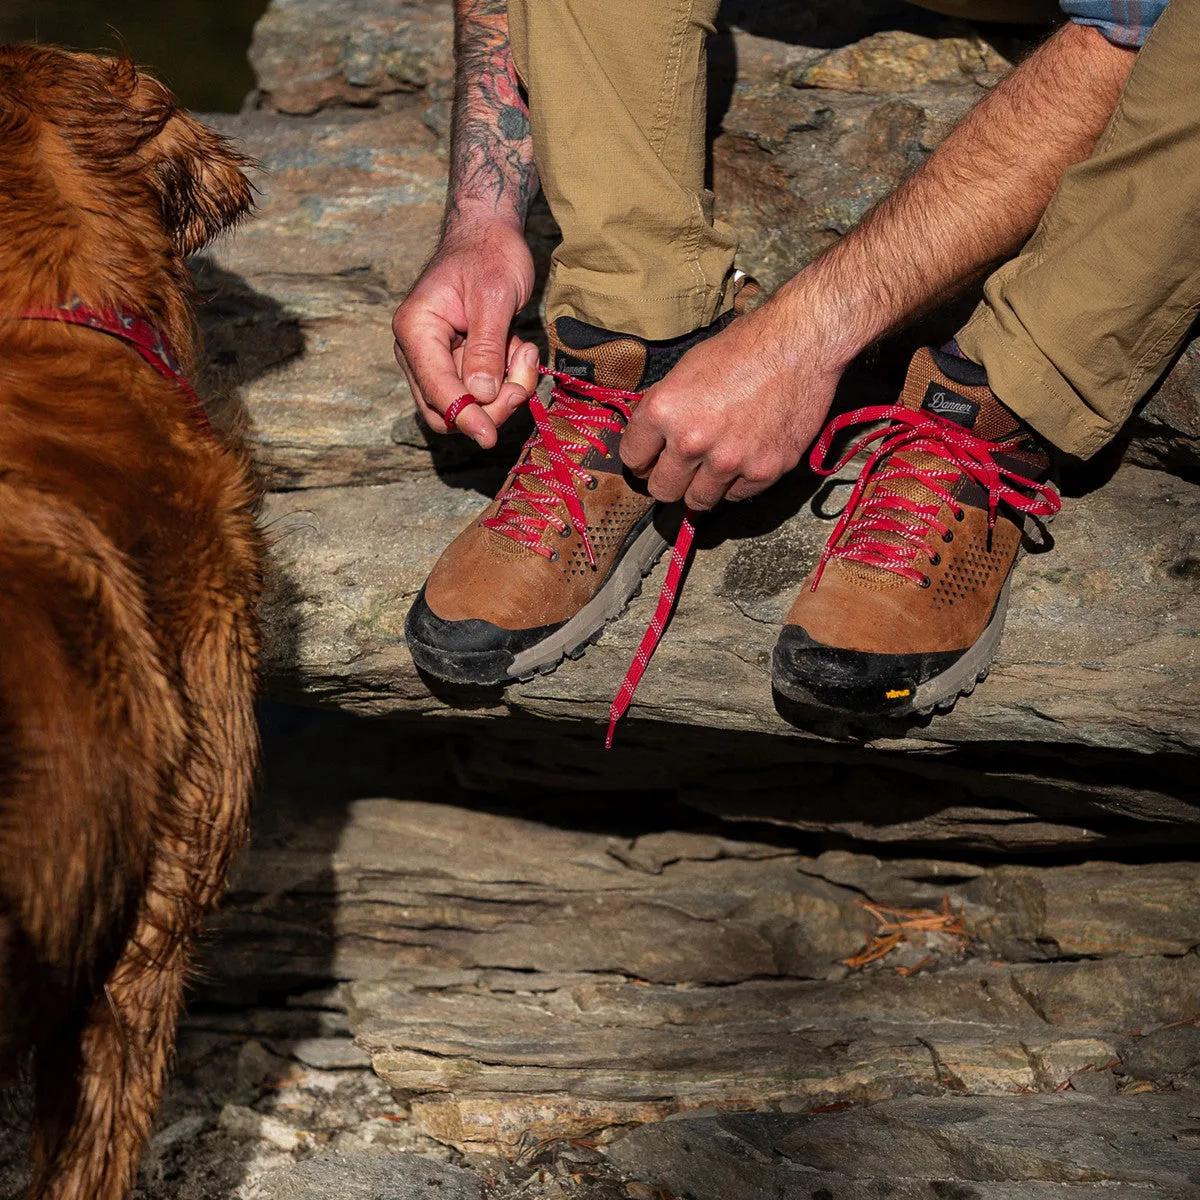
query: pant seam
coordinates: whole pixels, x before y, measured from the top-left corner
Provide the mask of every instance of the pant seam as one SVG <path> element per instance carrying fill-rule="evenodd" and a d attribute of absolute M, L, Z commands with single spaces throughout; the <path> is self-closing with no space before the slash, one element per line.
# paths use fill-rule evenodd
<path fill-rule="evenodd" d="M 559 287 L 560 294 L 578 293 L 584 295 L 601 297 L 626 305 L 644 305 L 676 300 L 693 302 L 700 296 L 707 294 L 708 288 L 693 288 L 680 292 L 635 298 L 628 298 L 617 294 L 568 283 Z"/>
<path fill-rule="evenodd" d="M 692 0 L 687 0 L 686 4 L 681 4 L 678 13 L 679 18 L 673 31 L 663 72 L 663 82 L 657 106 L 654 127 L 649 142 L 656 155 L 662 160 L 664 147 L 678 89 L 682 60 L 682 49 L 690 14 Z"/>
<path fill-rule="evenodd" d="M 681 83 L 683 51 L 689 27 L 693 24 L 695 0 L 678 0 L 677 17 L 667 56 L 654 126 L 648 140 L 655 154 L 673 176 L 674 172 L 664 158 L 665 147 L 678 100 Z M 693 277 L 695 292 L 703 292 L 710 288 L 701 263 L 701 243 L 706 227 L 702 207 L 698 199 L 694 198 L 689 218 L 683 261 Z"/>

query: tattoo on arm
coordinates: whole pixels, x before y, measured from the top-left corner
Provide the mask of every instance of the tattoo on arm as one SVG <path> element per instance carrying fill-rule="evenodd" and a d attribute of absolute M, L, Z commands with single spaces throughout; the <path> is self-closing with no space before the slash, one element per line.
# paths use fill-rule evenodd
<path fill-rule="evenodd" d="M 450 183 L 447 206 L 447 220 L 461 211 L 466 203 L 490 205 L 494 213 L 511 208 L 522 222 L 539 186 L 534 160 L 528 110 L 521 95 L 508 35 L 507 0 L 456 0 L 456 84 L 452 127 Z"/>

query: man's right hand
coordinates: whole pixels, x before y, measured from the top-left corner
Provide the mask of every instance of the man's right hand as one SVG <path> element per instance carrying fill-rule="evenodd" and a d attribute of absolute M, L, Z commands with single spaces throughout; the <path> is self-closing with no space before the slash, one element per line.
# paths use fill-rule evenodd
<path fill-rule="evenodd" d="M 499 426 L 528 399 L 537 386 L 538 347 L 509 334 L 514 315 L 528 302 L 534 283 L 534 263 L 521 229 L 498 217 L 474 221 L 461 220 L 444 233 L 439 248 L 393 318 L 396 358 L 406 375 L 420 414 L 435 432 L 448 432 L 442 415 L 459 396 L 470 392 L 481 404 L 466 406 L 457 418 L 456 427 L 486 449 L 495 445 Z"/>

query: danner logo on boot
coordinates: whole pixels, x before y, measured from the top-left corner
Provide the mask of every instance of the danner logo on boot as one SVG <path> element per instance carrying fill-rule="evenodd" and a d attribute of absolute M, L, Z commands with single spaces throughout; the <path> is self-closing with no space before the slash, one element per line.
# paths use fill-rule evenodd
<path fill-rule="evenodd" d="M 576 357 L 560 349 L 556 351 L 554 369 L 590 383 L 595 383 L 595 364 L 590 361 Z"/>
<path fill-rule="evenodd" d="M 933 381 L 927 388 L 921 407 L 943 418 L 954 422 L 968 429 L 973 428 L 980 409 L 979 404 L 938 383 Z"/>

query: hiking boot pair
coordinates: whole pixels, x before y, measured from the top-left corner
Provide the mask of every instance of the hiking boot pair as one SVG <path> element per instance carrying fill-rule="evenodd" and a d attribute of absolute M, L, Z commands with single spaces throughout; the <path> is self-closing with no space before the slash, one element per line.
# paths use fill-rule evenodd
<path fill-rule="evenodd" d="M 1059 502 L 1047 483 L 1049 457 L 1033 436 L 991 393 L 982 368 L 952 353 L 924 349 L 914 359 L 899 403 L 847 413 L 832 420 L 812 453 L 813 467 L 830 474 L 867 446 L 875 445 L 819 562 L 790 612 L 774 654 L 773 684 L 786 698 L 853 713 L 908 713 L 949 705 L 986 673 L 1003 624 L 1009 574 L 1020 549 L 1023 517 L 1056 512 Z M 688 349 L 728 325 L 732 313 L 692 335 L 658 344 L 560 317 L 551 330 L 551 373 L 557 382 L 548 405 L 531 398 L 535 430 L 494 502 L 447 548 L 407 616 L 406 638 L 417 667 L 440 679 L 458 684 L 498 685 L 553 670 L 565 657 L 577 658 L 640 590 L 642 580 L 673 540 L 676 548 L 658 609 L 611 712 L 610 730 L 627 705 L 670 612 L 693 530 L 682 504 L 660 505 L 624 470 L 618 454 L 620 438 L 642 391 L 662 379 Z M 833 468 L 824 466 L 834 436 L 861 422 L 884 423 L 861 437 Z"/>

